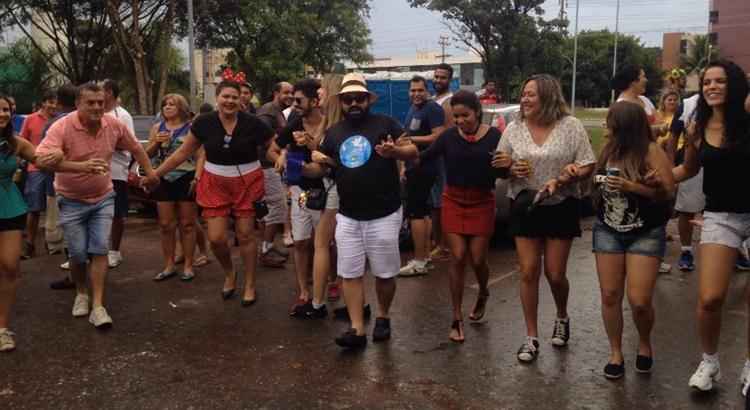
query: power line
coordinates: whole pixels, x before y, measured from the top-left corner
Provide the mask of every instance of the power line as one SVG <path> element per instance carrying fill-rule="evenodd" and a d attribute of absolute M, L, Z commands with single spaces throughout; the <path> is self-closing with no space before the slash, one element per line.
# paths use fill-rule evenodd
<path fill-rule="evenodd" d="M 447 55 L 445 50 L 448 45 L 450 45 L 448 36 L 441 35 L 438 44 L 441 46 L 442 50 L 440 57 L 442 63 L 445 63 L 445 59 L 446 57 L 450 57 L 452 55 Z"/>

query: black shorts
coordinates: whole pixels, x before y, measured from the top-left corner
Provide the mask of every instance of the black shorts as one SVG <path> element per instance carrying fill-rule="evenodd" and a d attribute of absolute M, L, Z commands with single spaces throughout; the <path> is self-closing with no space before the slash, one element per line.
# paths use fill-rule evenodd
<path fill-rule="evenodd" d="M 158 202 L 195 202 L 194 195 L 189 193 L 190 189 L 190 184 L 196 174 L 193 172 L 189 172 L 172 182 L 162 178 L 159 185 L 152 195 L 152 199 Z"/>
<path fill-rule="evenodd" d="M 115 193 L 114 218 L 125 218 L 127 215 L 129 210 L 128 187 L 127 181 L 113 180 L 113 189 Z"/>
<path fill-rule="evenodd" d="M 1 219 L 0 217 L 0 232 L 9 231 L 24 231 L 26 226 L 27 214 L 23 214 L 13 218 Z"/>
<path fill-rule="evenodd" d="M 437 176 L 436 172 L 432 169 L 424 169 L 422 166 L 406 171 L 406 199 L 405 216 L 410 219 L 420 219 L 431 215 L 430 195 Z"/>
<path fill-rule="evenodd" d="M 581 214 L 581 200 L 574 198 L 567 198 L 561 203 L 554 205 L 542 205 L 538 206 L 530 213 L 521 215 L 517 214 L 511 215 L 509 230 L 511 236 L 515 236 L 535 238 L 571 239 L 581 236 L 580 222 Z"/>

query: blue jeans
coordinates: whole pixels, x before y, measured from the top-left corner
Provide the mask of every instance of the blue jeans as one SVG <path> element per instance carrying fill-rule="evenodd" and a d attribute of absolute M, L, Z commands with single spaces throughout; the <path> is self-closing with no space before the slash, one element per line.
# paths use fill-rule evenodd
<path fill-rule="evenodd" d="M 63 229 L 65 239 L 68 245 L 69 257 L 74 264 L 86 264 L 89 255 L 100 256 L 107 256 L 109 249 L 109 241 L 112 222 L 114 215 L 114 202 L 115 194 L 112 192 L 103 199 L 96 203 L 91 204 L 58 196 L 59 222 Z"/>
<path fill-rule="evenodd" d="M 615 230 L 598 220 L 594 223 L 593 230 L 593 252 L 598 253 L 623 254 L 635 254 L 654 257 L 663 258 L 666 250 L 666 230 L 664 225 L 649 229 L 640 229 L 635 232 L 619 232 Z"/>

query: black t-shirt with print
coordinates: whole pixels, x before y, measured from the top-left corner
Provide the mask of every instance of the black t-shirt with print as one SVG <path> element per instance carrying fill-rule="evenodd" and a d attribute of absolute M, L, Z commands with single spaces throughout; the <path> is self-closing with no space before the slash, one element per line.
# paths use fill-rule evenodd
<path fill-rule="evenodd" d="M 276 141 L 277 145 L 282 149 L 287 148 L 288 152 L 288 159 L 294 153 L 302 156 L 305 163 L 312 163 L 312 153 L 307 146 L 301 146 L 297 145 L 294 139 L 293 133 L 299 131 L 305 131 L 302 117 L 296 115 L 279 134 Z M 302 189 L 323 188 L 323 183 L 321 178 L 307 178 L 303 176 L 299 179 L 299 184 L 289 180 L 289 185 L 297 185 Z"/>
<path fill-rule="evenodd" d="M 263 146 L 273 137 L 274 133 L 269 127 L 253 115 L 238 111 L 237 123 L 229 141 L 229 147 L 225 147 L 225 137 L 227 133 L 220 120 L 218 111 L 200 115 L 194 120 L 191 129 L 192 134 L 202 143 L 205 148 L 207 161 L 219 165 L 236 165 L 248 163 L 258 160 L 258 149 Z"/>
<path fill-rule="evenodd" d="M 344 120 L 335 125 L 327 131 L 321 151 L 336 161 L 337 167 L 335 176 L 340 203 L 339 212 L 343 215 L 356 220 L 372 220 L 387 216 L 400 209 L 400 183 L 396 159 L 383 158 L 375 152 L 375 146 L 386 140 L 390 135 L 394 141 L 405 132 L 399 123 L 390 117 L 378 114 L 369 114 L 366 118 L 358 122 Z"/>

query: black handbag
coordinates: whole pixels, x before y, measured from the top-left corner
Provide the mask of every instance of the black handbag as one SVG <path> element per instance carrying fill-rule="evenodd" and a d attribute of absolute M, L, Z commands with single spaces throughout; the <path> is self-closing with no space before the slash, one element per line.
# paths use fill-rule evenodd
<path fill-rule="evenodd" d="M 321 211 L 325 209 L 328 194 L 330 190 L 336 184 L 334 183 L 327 188 L 312 188 L 305 191 L 305 207 L 310 210 Z"/>

